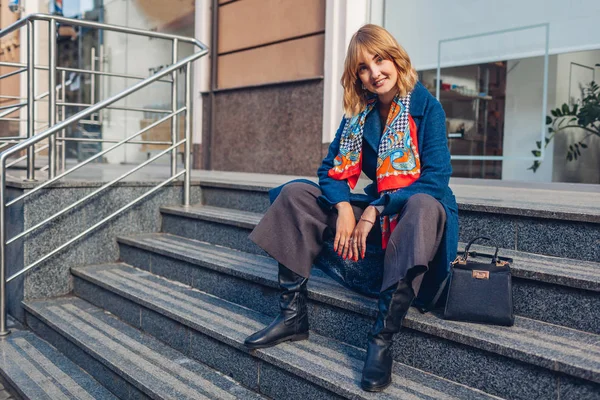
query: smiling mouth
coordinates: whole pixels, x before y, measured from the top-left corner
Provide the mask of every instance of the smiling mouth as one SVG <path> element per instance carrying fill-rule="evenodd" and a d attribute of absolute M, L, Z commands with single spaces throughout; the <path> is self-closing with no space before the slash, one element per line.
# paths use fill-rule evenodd
<path fill-rule="evenodd" d="M 373 85 L 374 87 L 378 87 L 382 86 L 386 78 L 381 78 L 383 79 L 378 80 L 374 82 L 373 81 Z"/>

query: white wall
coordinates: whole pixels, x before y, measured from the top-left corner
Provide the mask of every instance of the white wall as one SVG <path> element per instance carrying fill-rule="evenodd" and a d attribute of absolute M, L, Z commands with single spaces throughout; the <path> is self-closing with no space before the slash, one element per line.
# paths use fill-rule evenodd
<path fill-rule="evenodd" d="M 203 108 L 203 99 L 202 94 L 210 90 L 210 68 L 211 62 L 209 53 L 196 62 L 193 68 L 194 72 L 193 87 L 193 94 L 192 98 L 194 111 L 193 112 L 193 144 L 202 144 Z M 212 13 L 210 0 L 195 0 L 195 28 L 194 37 L 210 47 L 211 41 L 211 21 Z"/>
<path fill-rule="evenodd" d="M 597 28 L 600 11 L 600 1 L 594 0 L 526 0 L 485 1 L 477 0 L 431 0 L 409 1 L 386 0 L 384 25 L 408 51 L 417 69 L 429 69 L 437 67 L 438 41 L 442 40 L 481 33 L 544 23 L 550 23 L 549 41 L 551 54 L 573 51 L 596 49 L 600 47 L 600 36 Z M 492 40 L 488 37 L 482 39 L 466 40 L 451 45 L 447 43 L 442 50 L 442 58 L 453 65 L 462 65 L 488 61 L 527 57 L 543 54 L 545 38 L 544 29 L 536 29 L 513 34 L 496 35 Z"/>
<path fill-rule="evenodd" d="M 536 149 L 536 141 L 540 140 L 541 134 L 543 90 L 543 70 L 544 60 L 542 56 L 514 61 L 508 61 L 507 70 L 505 114 L 503 152 L 505 159 L 502 164 L 502 179 L 538 182 L 552 182 L 553 141 L 546 148 L 543 161 L 536 173 L 528 169 L 532 164 L 532 160 L 519 160 L 515 158 L 533 157 L 531 150 Z M 556 56 L 550 56 L 549 63 L 548 98 L 549 99 L 548 112 L 552 108 L 556 90 Z"/>
<path fill-rule="evenodd" d="M 343 71 L 343 66 L 349 41 L 354 33 L 363 25 L 369 23 L 383 25 L 384 20 L 385 0 L 327 0 L 326 7 L 325 47 L 324 62 L 324 100 L 322 142 L 329 143 L 333 141 L 343 113 L 342 106 L 343 89 L 340 82 Z"/>
<path fill-rule="evenodd" d="M 326 7 L 325 48 L 324 61 L 324 105 L 323 120 L 322 143 L 329 143 L 333 141 L 343 113 L 342 108 L 342 101 L 343 89 L 340 82 L 347 48 L 352 35 L 363 25 L 369 22 L 369 16 L 371 12 L 371 5 L 369 0 L 327 0 Z"/>

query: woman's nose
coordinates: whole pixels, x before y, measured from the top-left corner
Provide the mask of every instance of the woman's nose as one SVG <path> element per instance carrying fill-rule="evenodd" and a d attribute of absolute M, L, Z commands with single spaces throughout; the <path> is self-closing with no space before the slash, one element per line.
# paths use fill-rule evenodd
<path fill-rule="evenodd" d="M 371 78 L 375 80 L 380 77 L 380 72 L 378 68 L 376 67 L 372 67 L 371 72 Z"/>

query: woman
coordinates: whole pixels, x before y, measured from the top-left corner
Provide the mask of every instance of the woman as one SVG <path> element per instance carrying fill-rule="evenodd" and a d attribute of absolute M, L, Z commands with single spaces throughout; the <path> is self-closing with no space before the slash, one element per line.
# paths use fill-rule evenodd
<path fill-rule="evenodd" d="M 445 116 L 440 104 L 417 79 L 417 75 L 406 52 L 386 30 L 374 25 L 365 25 L 356 32 L 349 45 L 341 82 L 344 88 L 343 103 L 345 114 L 327 155 L 318 171 L 319 185 L 306 181 L 293 181 L 273 191 L 272 196 L 277 198 L 249 237 L 279 262 L 280 314 L 268 327 L 248 337 L 245 343 L 251 349 L 269 347 L 288 340 L 294 341 L 308 338 L 307 293 L 306 285 L 313 262 L 329 238 L 334 237 L 333 247 L 340 257 L 356 261 L 365 257 L 367 242 L 378 241 L 384 250 L 383 279 L 379 295 L 377 319 L 368 335 L 367 353 L 361 384 L 366 391 L 381 391 L 391 383 L 392 354 L 391 347 L 393 334 L 398 332 L 412 302 L 418 293 L 421 304 L 431 302 L 448 272 L 449 265 L 456 255 L 458 231 L 457 205 L 448 184 L 451 173 L 451 167 L 445 128 Z M 365 189 L 366 196 L 351 193 L 362 171 L 374 182 Z"/>

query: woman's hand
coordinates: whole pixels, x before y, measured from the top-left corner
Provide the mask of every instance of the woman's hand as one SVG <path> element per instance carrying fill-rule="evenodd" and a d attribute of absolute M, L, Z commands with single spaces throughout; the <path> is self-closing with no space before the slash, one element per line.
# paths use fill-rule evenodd
<path fill-rule="evenodd" d="M 351 244 L 350 242 L 351 236 L 356 224 L 355 216 L 351 204 L 348 202 L 341 202 L 335 205 L 338 212 L 338 216 L 336 224 L 336 233 L 334 241 L 334 250 L 345 259 L 347 256 L 351 256 Z"/>
<path fill-rule="evenodd" d="M 377 208 L 370 206 L 365 209 L 356 226 L 352 234 L 351 241 L 352 239 L 352 250 L 350 254 L 351 258 L 353 256 L 354 261 L 358 261 L 359 254 L 362 259 L 364 259 L 366 251 L 366 241 L 369 233 L 377 221 L 378 215 Z"/>

